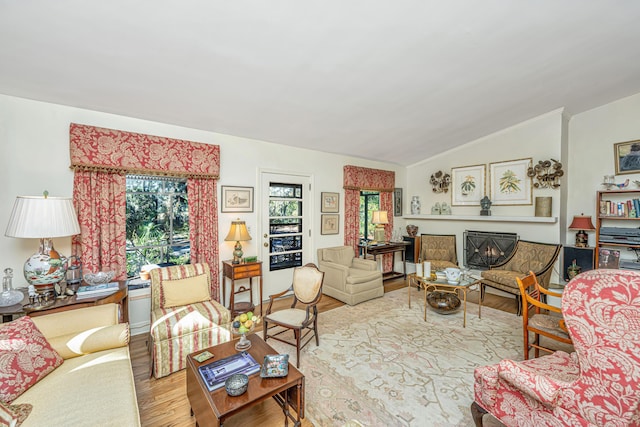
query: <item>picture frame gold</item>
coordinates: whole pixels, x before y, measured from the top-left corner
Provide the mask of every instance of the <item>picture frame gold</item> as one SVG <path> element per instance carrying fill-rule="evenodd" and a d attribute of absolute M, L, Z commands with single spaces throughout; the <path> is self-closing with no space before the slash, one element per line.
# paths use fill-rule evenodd
<path fill-rule="evenodd" d="M 321 213 L 339 213 L 339 193 L 333 192 L 321 192 Z"/>
<path fill-rule="evenodd" d="M 467 206 L 480 205 L 480 200 L 486 195 L 486 165 L 475 165 L 452 168 L 451 173 L 452 181 L 451 206 Z"/>
<path fill-rule="evenodd" d="M 640 140 L 631 140 L 633 141 L 620 142 L 614 144 L 614 159 L 616 175 L 627 174 L 640 173 Z"/>
<path fill-rule="evenodd" d="M 253 187 L 223 186 L 221 186 L 221 212 L 225 213 L 228 212 L 253 212 Z"/>
<path fill-rule="evenodd" d="M 528 175 L 528 170 L 532 163 L 532 158 L 525 158 L 521 159 L 499 162 L 489 163 L 490 175 L 490 198 L 493 205 L 532 205 L 532 179 Z"/>
<path fill-rule="evenodd" d="M 321 214 L 321 235 L 330 235 L 339 234 L 339 214 Z"/>

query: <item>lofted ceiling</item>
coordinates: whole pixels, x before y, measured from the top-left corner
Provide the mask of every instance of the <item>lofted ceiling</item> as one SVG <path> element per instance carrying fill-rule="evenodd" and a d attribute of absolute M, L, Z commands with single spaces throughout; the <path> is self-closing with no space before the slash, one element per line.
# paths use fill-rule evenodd
<path fill-rule="evenodd" d="M 108 0 L 0 0 L 0 93 L 15 96 L 317 150 L 407 165 L 561 107 L 570 115 L 640 92 L 640 3 L 636 0 L 483 0 L 321 0 L 181 0 Z"/>

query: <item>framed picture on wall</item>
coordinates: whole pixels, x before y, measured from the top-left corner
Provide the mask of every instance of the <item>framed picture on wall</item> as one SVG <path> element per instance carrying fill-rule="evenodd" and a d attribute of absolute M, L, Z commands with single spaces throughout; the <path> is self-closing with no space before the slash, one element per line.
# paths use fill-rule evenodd
<path fill-rule="evenodd" d="M 335 213 L 339 212 L 339 193 L 331 192 L 321 192 L 321 212 L 326 213 Z"/>
<path fill-rule="evenodd" d="M 640 172 L 640 140 L 633 140 L 635 141 L 622 142 L 614 144 L 614 161 L 616 174 L 628 174 Z"/>
<path fill-rule="evenodd" d="M 322 214 L 321 217 L 321 234 L 324 235 L 339 234 L 339 214 Z"/>
<path fill-rule="evenodd" d="M 402 194 L 402 188 L 395 188 L 394 191 L 394 217 L 398 217 L 402 216 L 403 212 L 403 208 L 402 203 L 403 203 Z"/>
<path fill-rule="evenodd" d="M 490 198 L 493 205 L 532 205 L 532 179 L 528 175 L 528 170 L 532 162 L 531 158 L 522 159 L 500 162 L 490 163 L 490 187 L 491 193 Z"/>
<path fill-rule="evenodd" d="M 451 202 L 452 206 L 480 205 L 480 200 L 485 196 L 485 181 L 486 165 L 474 165 L 470 166 L 452 168 L 452 200 Z"/>
<path fill-rule="evenodd" d="M 222 205 L 221 210 L 223 212 L 253 212 L 253 187 L 222 186 L 221 189 L 221 201 Z"/>

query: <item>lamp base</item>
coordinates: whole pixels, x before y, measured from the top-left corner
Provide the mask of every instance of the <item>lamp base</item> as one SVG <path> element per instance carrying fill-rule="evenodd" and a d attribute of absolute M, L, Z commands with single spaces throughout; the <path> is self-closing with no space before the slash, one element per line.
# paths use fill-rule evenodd
<path fill-rule="evenodd" d="M 233 256 L 234 256 L 232 263 L 233 264 L 238 264 L 240 263 L 243 256 L 242 246 L 241 245 L 239 241 L 236 241 L 234 248 Z"/>
<path fill-rule="evenodd" d="M 583 230 L 581 230 L 576 233 L 575 247 L 588 247 L 588 234 Z"/>
<path fill-rule="evenodd" d="M 385 243 L 385 231 L 383 227 L 376 227 L 374 231 L 374 240 L 379 243 Z"/>
<path fill-rule="evenodd" d="M 52 239 L 48 238 L 44 238 L 40 240 L 40 246 L 39 251 L 30 257 L 24 264 L 24 276 L 28 283 L 34 286 L 39 293 L 49 292 L 54 290 L 54 284 L 61 282 L 65 278 L 66 272 L 66 259 L 54 249 Z"/>

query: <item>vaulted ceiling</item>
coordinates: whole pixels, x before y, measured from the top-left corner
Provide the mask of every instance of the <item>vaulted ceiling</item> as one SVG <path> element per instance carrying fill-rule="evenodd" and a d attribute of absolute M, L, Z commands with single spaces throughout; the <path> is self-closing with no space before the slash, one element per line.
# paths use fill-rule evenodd
<path fill-rule="evenodd" d="M 589 1 L 579 0 L 448 0 L 246 0 L 179 0 L 97 1 L 69 0 L 0 0 L 0 93 L 288 145 L 408 165 L 496 131 L 561 107 L 570 115 L 640 92 L 640 5 L 636 0 Z"/>

